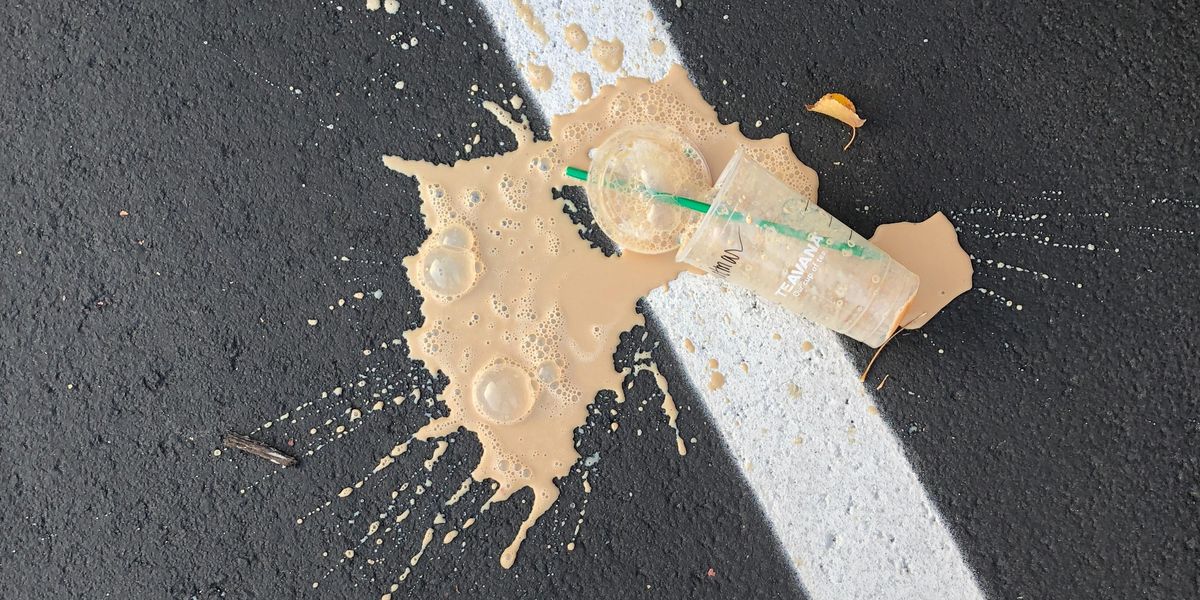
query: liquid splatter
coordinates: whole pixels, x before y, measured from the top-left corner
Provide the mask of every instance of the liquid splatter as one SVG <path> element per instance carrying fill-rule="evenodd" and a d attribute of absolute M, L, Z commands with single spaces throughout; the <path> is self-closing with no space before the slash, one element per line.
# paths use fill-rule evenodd
<path fill-rule="evenodd" d="M 534 491 L 533 508 L 500 558 L 502 566 L 511 567 L 526 532 L 559 496 L 554 480 L 565 475 L 579 458 L 573 443 L 573 431 L 586 421 L 587 408 L 601 389 L 619 390 L 627 373 L 615 371 L 611 358 L 620 334 L 643 322 L 634 305 L 642 295 L 672 279 L 683 268 L 669 256 L 644 256 L 629 252 L 609 257 L 588 245 L 551 195 L 551 189 L 568 183 L 561 174 L 566 165 L 588 165 L 587 152 L 618 127 L 636 123 L 660 123 L 678 129 L 694 141 L 711 165 L 721 166 L 741 146 L 794 186 L 815 196 L 816 176 L 792 155 L 786 135 L 754 142 L 739 135 L 736 124 L 722 125 L 681 68 L 676 67 L 659 83 L 627 77 L 601 90 L 598 97 L 574 113 L 553 120 L 550 141 L 534 141 L 530 130 L 492 103 L 484 104 L 517 138 L 517 149 L 504 155 L 463 160 L 447 166 L 386 156 L 386 166 L 418 179 L 425 225 L 433 232 L 415 255 L 404 260 L 413 284 L 423 295 L 424 325 L 404 335 L 413 357 L 450 380 L 441 397 L 450 413 L 417 431 L 417 440 L 433 440 L 462 428 L 477 434 L 484 452 L 471 477 L 498 482 L 492 500 L 501 502 L 526 486 Z M 678 413 L 668 395 L 662 408 L 670 421 Z M 677 433 L 678 450 L 686 451 Z"/>
<path fill-rule="evenodd" d="M 564 39 L 569 47 L 576 52 L 581 52 L 586 49 L 589 43 L 589 39 L 583 28 L 576 22 L 565 27 L 563 33 Z"/>
<path fill-rule="evenodd" d="M 622 41 L 615 38 L 611 40 L 596 39 L 592 46 L 592 57 L 603 70 L 611 73 L 616 71 L 620 68 L 624 58 L 624 45 Z"/>
<path fill-rule="evenodd" d="M 572 97 L 581 102 L 590 99 L 593 93 L 593 88 L 590 75 L 586 72 L 577 72 L 571 75 L 570 84 L 570 88 Z"/>
<path fill-rule="evenodd" d="M 710 372 L 710 376 L 707 387 L 710 391 L 715 391 L 721 389 L 725 383 L 725 378 L 724 374 L 717 370 L 713 370 Z"/>
<path fill-rule="evenodd" d="M 511 0 L 512 5 L 526 26 L 537 38 L 543 45 L 549 41 L 549 37 L 542 22 L 537 16 L 527 0 Z"/>
<path fill-rule="evenodd" d="M 1156 198 L 1117 203 L 1108 208 L 1080 211 L 1058 211 L 1064 202 L 1064 191 L 1051 189 L 1026 198 L 1002 200 L 994 205 L 979 205 L 950 211 L 960 237 L 971 239 L 975 245 L 984 247 L 971 255 L 979 281 L 973 290 L 999 307 L 1014 312 L 1024 311 L 1051 289 L 1080 290 L 1096 283 L 1087 279 L 1092 269 L 1075 269 L 1076 261 L 1103 262 L 1124 259 L 1129 253 L 1122 249 L 1157 243 L 1172 243 L 1195 236 L 1195 232 L 1188 225 L 1197 205 L 1193 200 Z M 1037 247 L 1032 256 L 1045 257 L 1044 266 L 1018 263 L 1006 258 L 1005 248 L 1013 245 Z M 1147 225 L 1112 226 L 1110 219 L 1125 208 L 1137 212 L 1139 221 Z"/>
<path fill-rule="evenodd" d="M 531 87 L 536 90 L 543 91 L 547 90 L 552 86 L 554 79 L 553 71 L 546 65 L 541 65 L 530 62 L 525 65 L 525 69 L 526 77 Z"/>

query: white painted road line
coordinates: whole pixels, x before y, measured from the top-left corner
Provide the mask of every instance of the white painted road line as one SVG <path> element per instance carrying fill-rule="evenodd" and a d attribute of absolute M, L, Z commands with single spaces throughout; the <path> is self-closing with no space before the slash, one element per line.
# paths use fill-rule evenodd
<path fill-rule="evenodd" d="M 569 82 L 572 73 L 589 73 L 594 90 L 615 82 L 619 76 L 628 75 L 658 79 L 665 75 L 670 65 L 682 62 L 675 47 L 670 43 L 664 23 L 658 19 L 646 1 L 612 2 L 554 1 L 548 0 L 528 2 L 542 23 L 549 39 L 545 45 L 528 29 L 510 0 L 480 0 L 504 42 L 506 52 L 517 68 L 528 81 L 528 65 L 532 63 L 551 67 L 555 78 L 547 91 L 530 90 L 532 100 L 546 116 L 571 112 L 579 103 L 571 96 Z M 565 28 L 572 23 L 581 25 L 591 41 L 620 39 L 624 46 L 624 58 L 621 69 L 614 73 L 603 71 L 590 54 L 590 48 L 577 52 L 568 46 L 563 34 Z M 654 38 L 664 42 L 662 55 L 656 55 L 649 49 Z"/>
<path fill-rule="evenodd" d="M 763 302 L 756 309 L 749 293 L 723 289 L 717 280 L 685 274 L 668 292 L 654 291 L 648 300 L 733 455 L 769 518 L 805 589 L 814 600 L 851 599 L 984 598 L 955 543 L 886 424 L 869 409 L 873 401 L 858 383 L 858 374 L 836 335 Z M 528 62 L 552 66 L 556 79 L 547 91 L 528 90 L 532 99 L 547 115 L 568 112 L 575 106 L 566 82 L 573 71 L 589 72 L 596 86 L 614 81 L 616 75 L 603 72 L 588 54 L 568 48 L 561 33 L 566 25 L 578 22 L 593 39 L 620 38 L 625 45 L 624 74 L 659 78 L 679 56 L 658 16 L 645 17 L 652 8 L 644 1 L 595 4 L 578 0 L 529 2 L 551 39 L 544 45 L 530 32 L 510 0 L 480 0 L 505 42 L 507 54 L 524 74 Z M 719 391 L 706 391 L 709 358 L 717 359 L 728 380 Z M 651 39 L 664 41 L 666 50 L 660 57 L 649 51 Z M 695 342 L 696 353 L 686 352 L 679 346 L 685 337 Z M 815 349 L 803 352 L 801 342 L 810 341 Z M 743 374 L 737 365 L 746 361 L 750 374 Z M 792 384 L 799 388 L 799 398 L 790 393 Z"/>

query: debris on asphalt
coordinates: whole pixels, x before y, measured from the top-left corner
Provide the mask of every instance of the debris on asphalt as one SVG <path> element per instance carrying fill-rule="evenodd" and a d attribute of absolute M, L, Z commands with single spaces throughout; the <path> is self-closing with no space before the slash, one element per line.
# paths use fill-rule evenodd
<path fill-rule="evenodd" d="M 266 444 L 235 433 L 226 433 L 222 439 L 225 446 L 243 451 L 284 467 L 294 466 L 298 460 Z"/>

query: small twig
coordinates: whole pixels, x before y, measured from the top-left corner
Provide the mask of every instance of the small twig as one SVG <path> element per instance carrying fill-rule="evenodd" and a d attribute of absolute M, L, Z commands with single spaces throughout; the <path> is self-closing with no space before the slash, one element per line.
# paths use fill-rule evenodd
<path fill-rule="evenodd" d="M 882 379 L 876 388 L 876 390 L 881 390 L 884 386 L 890 374 L 885 374 L 884 378 Z"/>
<path fill-rule="evenodd" d="M 927 312 L 923 312 L 896 329 L 877 350 L 860 376 L 860 383 L 865 381 L 870 370 L 876 360 L 885 347 L 910 324 L 924 316 Z"/>
<path fill-rule="evenodd" d="M 228 433 L 223 436 L 223 442 L 225 446 L 237 449 L 259 457 L 281 466 L 288 467 L 297 464 L 297 459 L 263 443 L 235 433 Z"/>

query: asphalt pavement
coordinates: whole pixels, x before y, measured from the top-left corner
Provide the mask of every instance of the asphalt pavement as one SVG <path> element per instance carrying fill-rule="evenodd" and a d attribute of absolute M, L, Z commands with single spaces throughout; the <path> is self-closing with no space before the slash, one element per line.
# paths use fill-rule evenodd
<path fill-rule="evenodd" d="M 283 475 L 266 462 L 215 450 L 226 430 L 247 432 L 334 387 L 416 386 L 430 399 L 442 383 L 393 347 L 365 355 L 418 323 L 420 301 L 399 264 L 425 237 L 414 183 L 381 167 L 383 153 L 450 162 L 475 131 L 482 132 L 477 154 L 501 152 L 511 138 L 478 107 L 522 91 L 522 81 L 481 9 L 471 1 L 405 4 L 387 28 L 421 43 L 399 50 L 361 6 L 106 2 L 52 6 L 8 3 L 0 11 L 0 170 L 0 375 L 5 387 L 0 433 L 1 598 L 378 597 L 399 574 L 401 560 L 338 562 L 372 517 L 334 506 L 300 527 L 295 523 L 439 409 L 391 406 Z M 655 4 L 696 84 L 727 121 L 763 122 L 754 135 L 790 132 L 797 155 L 820 173 L 822 205 L 859 231 L 944 210 L 961 229 L 962 244 L 977 258 L 976 286 L 920 333 L 903 336 L 875 367 L 910 383 L 871 391 L 985 592 L 995 598 L 1191 598 L 1200 587 L 1200 383 L 1197 372 L 1200 163 L 1197 142 L 1200 10 L 1186 2 L 983 4 L 692 2 Z M 705 416 L 700 392 L 688 388 L 652 314 L 647 337 L 627 335 L 615 361 L 651 347 L 696 440 L 685 458 L 647 439 L 672 435 L 656 413 L 631 417 L 614 435 L 579 435 L 581 455 L 600 455 L 589 495 L 571 487 L 531 533 L 513 570 L 499 569 L 498 557 L 527 508 L 528 494 L 492 508 L 463 544 L 433 544 L 397 597 L 794 598 L 805 594 L 741 474 Z M 841 152 L 845 129 L 804 112 L 809 90 L 846 91 L 869 119 L 849 153 Z M 428 488 L 452 491 L 473 466 L 480 448 L 468 435 L 457 435 Z M 421 541 L 415 525 L 381 552 L 407 558 Z M 476 489 L 448 517 L 461 523 L 487 498 Z M 297 430 L 268 428 L 256 437 L 285 449 Z M 574 552 L 562 551 L 582 513 L 584 519 Z M 846 348 L 864 366 L 870 352 L 847 341 Z M 432 496 L 412 509 L 425 517 L 437 510 Z"/>

